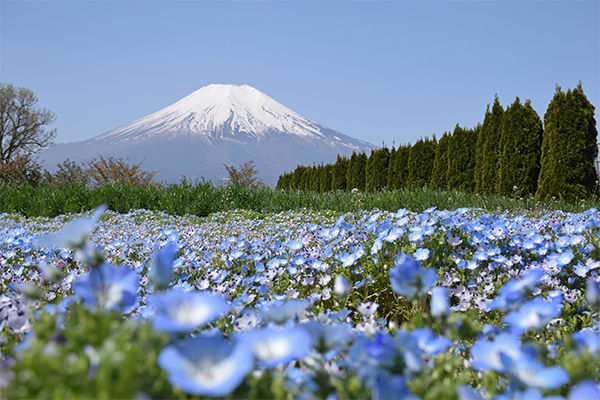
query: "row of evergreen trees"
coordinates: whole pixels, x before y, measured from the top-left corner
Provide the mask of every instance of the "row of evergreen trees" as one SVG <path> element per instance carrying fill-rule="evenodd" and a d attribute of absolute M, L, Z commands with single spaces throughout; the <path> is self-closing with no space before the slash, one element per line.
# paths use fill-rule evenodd
<path fill-rule="evenodd" d="M 592 195 L 597 188 L 598 177 L 594 163 L 598 153 L 596 122 L 594 118 L 594 107 L 586 98 L 580 82 L 576 89 L 563 92 L 558 85 L 542 121 L 527 99 L 523 104 L 518 97 L 505 109 L 501 106 L 497 94 L 492 107 L 488 105 L 483 122 L 470 129 L 456 125 L 453 132 L 445 132 L 440 139 L 420 139 L 415 144 L 372 150 L 370 155 L 354 152 L 351 157 L 339 156 L 334 164 L 299 166 L 292 172 L 281 175 L 277 185 L 278 189 L 325 192 L 332 190 L 353 190 L 379 191 L 383 189 L 418 188 L 426 186 L 441 190 L 453 189 L 486 195 L 519 196 L 534 195 L 541 200 L 551 196 L 561 196 L 571 200 Z"/>

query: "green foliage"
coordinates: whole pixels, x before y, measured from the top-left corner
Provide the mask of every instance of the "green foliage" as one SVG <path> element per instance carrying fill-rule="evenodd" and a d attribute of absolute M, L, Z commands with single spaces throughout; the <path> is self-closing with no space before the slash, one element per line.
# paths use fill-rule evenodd
<path fill-rule="evenodd" d="M 43 177 L 41 165 L 37 161 L 37 159 L 33 159 L 31 153 L 20 153 L 13 156 L 10 160 L 0 161 L 0 185 L 6 185 L 16 187 L 23 185 L 37 186 L 41 182 Z"/>
<path fill-rule="evenodd" d="M 448 149 L 449 143 L 451 140 L 451 134 L 445 131 L 443 135 L 439 140 L 436 148 L 434 162 L 433 164 L 430 182 L 430 187 L 435 189 L 444 190 L 448 188 L 448 164 L 450 156 Z"/>
<path fill-rule="evenodd" d="M 390 190 L 395 189 L 395 187 L 393 187 L 394 183 L 394 177 L 396 174 L 396 162 L 395 164 L 396 156 L 396 150 L 394 146 L 393 145 L 391 149 L 389 152 L 388 169 L 387 174 L 387 181 L 385 187 Z"/>
<path fill-rule="evenodd" d="M 410 149 L 408 161 L 408 177 L 405 185 L 409 188 L 420 188 L 428 185 L 430 181 L 437 143 L 435 136 L 432 140 L 426 137 L 423 141 L 421 137 Z"/>
<path fill-rule="evenodd" d="M 141 166 L 144 160 L 136 164 L 131 165 L 126 162 L 128 159 L 109 157 L 105 157 L 100 154 L 99 159 L 93 158 L 91 161 L 82 163 L 88 168 L 86 172 L 89 179 L 89 183 L 92 188 L 107 185 L 136 185 L 144 187 L 152 185 L 152 179 L 159 171 L 151 172 L 142 170 Z"/>
<path fill-rule="evenodd" d="M 0 163 L 5 163 L 20 155 L 26 154 L 30 155 L 52 145 L 56 130 L 46 131 L 46 126 L 54 122 L 56 118 L 54 114 L 47 109 L 38 107 L 38 100 L 33 91 L 23 87 L 15 87 L 11 84 L 0 83 Z"/>
<path fill-rule="evenodd" d="M 367 155 L 363 152 L 359 153 L 353 152 L 348 163 L 347 173 L 346 180 L 347 190 L 356 189 L 364 191 L 366 187 L 366 167 L 368 159 Z"/>
<path fill-rule="evenodd" d="M 483 123 L 477 141 L 476 165 L 475 178 L 475 192 L 485 195 L 495 194 L 498 178 L 498 167 L 500 155 L 500 141 L 501 133 L 500 128 L 504 111 L 496 94 L 491 111 L 489 109 L 489 104 L 486 111 Z"/>
<path fill-rule="evenodd" d="M 255 189 L 265 185 L 257 176 L 259 171 L 256 168 L 253 159 L 243 164 L 239 165 L 239 169 L 234 166 L 230 166 L 224 165 L 229 175 L 229 180 L 232 184 L 244 186 L 253 189 Z"/>
<path fill-rule="evenodd" d="M 183 397 L 181 393 L 173 389 L 166 379 L 166 374 L 156 364 L 157 352 L 168 343 L 168 334 L 155 332 L 149 323 L 140 324 L 134 321 L 128 321 L 116 313 L 91 312 L 79 304 L 73 304 L 68 311 L 62 328 L 54 316 L 48 313 L 41 314 L 33 323 L 34 332 L 14 369 L 15 380 L 9 389 L 8 398 L 132 398 L 145 395 L 154 398 L 164 398 Z"/>
<path fill-rule="evenodd" d="M 333 168 L 331 164 L 322 165 L 319 169 L 320 173 L 320 182 L 319 193 L 323 193 L 332 190 L 332 170 Z"/>
<path fill-rule="evenodd" d="M 144 187 L 132 185 L 106 185 L 91 190 L 79 185 L 73 185 L 61 187 L 42 185 L 35 187 L 24 185 L 18 187 L 0 186 L 0 212 L 14 212 L 29 217 L 54 217 L 59 215 L 89 211 L 103 203 L 107 204 L 111 210 L 121 213 L 127 213 L 133 209 L 161 211 L 171 215 L 193 215 L 202 217 L 222 211 L 238 209 L 261 213 L 268 212 L 279 212 L 304 208 L 323 211 L 345 212 L 378 208 L 382 210 L 393 211 L 404 208 L 417 212 L 433 207 L 451 210 L 461 207 L 480 208 L 489 212 L 500 212 L 504 210 L 515 210 L 546 212 L 556 209 L 572 212 L 579 212 L 594 207 L 600 208 L 600 204 L 595 201 L 568 202 L 562 198 L 548 204 L 537 203 L 532 197 L 512 198 L 474 195 L 455 190 L 438 191 L 427 188 L 414 189 L 386 190 L 376 193 L 367 192 L 333 191 L 319 193 L 295 189 L 285 190 L 276 190 L 266 187 L 253 190 L 239 185 L 221 186 L 205 181 L 191 181 L 183 179 L 180 183 L 161 186 Z"/>
<path fill-rule="evenodd" d="M 386 188 L 388 177 L 388 169 L 390 153 L 389 149 L 386 146 L 372 151 L 367 161 L 366 170 L 365 189 L 368 191 L 375 192 Z"/>
<path fill-rule="evenodd" d="M 474 177 L 475 165 L 475 148 L 477 137 L 477 131 L 462 128 L 457 124 L 452 135 L 449 137 L 447 153 L 448 153 L 447 187 L 450 189 L 455 189 L 467 192 L 473 192 L 475 185 Z"/>
<path fill-rule="evenodd" d="M 338 155 L 335 163 L 332 168 L 332 175 L 331 190 L 347 190 L 346 183 L 346 179 L 348 163 L 348 159 L 344 156 Z"/>
<path fill-rule="evenodd" d="M 68 158 L 62 163 L 57 164 L 57 170 L 53 175 L 46 171 L 44 178 L 45 183 L 50 185 L 63 187 L 73 185 L 87 186 L 89 180 L 88 175 L 88 170 L 83 168 L 82 166 L 73 161 L 70 161 Z"/>
<path fill-rule="evenodd" d="M 396 155 L 394 161 L 394 177 L 392 180 L 392 186 L 388 189 L 403 189 L 407 188 L 408 179 L 409 171 L 408 166 L 410 153 L 411 149 L 411 145 L 407 144 L 399 147 L 396 152 Z"/>
<path fill-rule="evenodd" d="M 544 128 L 541 155 L 541 168 L 536 197 L 539 201 L 554 196 L 564 198 L 570 201 L 582 198 L 586 198 L 593 194 L 598 177 L 594 165 L 594 161 L 598 153 L 596 121 L 594 117 L 594 107 L 588 100 L 584 93 L 580 82 L 576 89 L 570 90 L 565 93 L 557 86 L 554 98 L 550 103 L 544 116 Z"/>
<path fill-rule="evenodd" d="M 522 105 L 517 97 L 514 103 L 507 108 L 502 118 L 501 129 L 500 148 L 501 152 L 498 169 L 497 193 L 504 196 L 525 195 L 533 195 L 536 191 L 540 167 L 540 159 L 543 129 L 541 120 L 528 100 Z"/>

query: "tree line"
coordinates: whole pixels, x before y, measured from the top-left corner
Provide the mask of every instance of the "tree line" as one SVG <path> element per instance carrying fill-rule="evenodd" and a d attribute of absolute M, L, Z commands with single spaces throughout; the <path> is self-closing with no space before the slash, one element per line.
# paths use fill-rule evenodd
<path fill-rule="evenodd" d="M 414 143 L 371 150 L 370 155 L 355 152 L 349 157 L 338 155 L 336 163 L 297 167 L 294 171 L 280 175 L 277 185 L 278 189 L 323 192 L 334 190 L 347 190 L 374 191 L 428 187 L 441 190 L 458 190 L 485 195 L 516 196 L 535 196 L 539 201 L 553 196 L 571 200 L 593 196 L 598 188 L 598 174 L 594 164 L 598 153 L 596 124 L 593 105 L 586 99 L 581 82 L 576 88 L 565 92 L 558 86 L 542 120 L 528 101 L 523 102 L 517 97 L 512 104 L 504 109 L 496 95 L 493 104 L 487 106 L 483 121 L 472 128 L 461 127 L 457 124 L 452 132 L 445 132 L 439 139 L 424 137 Z"/>

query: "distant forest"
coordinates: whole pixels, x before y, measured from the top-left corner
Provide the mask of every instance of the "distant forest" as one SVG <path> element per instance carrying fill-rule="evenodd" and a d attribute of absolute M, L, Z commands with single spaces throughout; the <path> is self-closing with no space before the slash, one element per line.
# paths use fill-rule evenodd
<path fill-rule="evenodd" d="M 594 164 L 598 154 L 596 122 L 594 118 L 594 108 L 585 95 L 580 82 L 577 88 L 564 92 L 557 85 L 555 94 L 546 111 L 543 122 L 528 100 L 522 103 L 518 97 L 504 110 L 496 94 L 493 105 L 488 105 L 483 121 L 473 128 L 464 128 L 457 124 L 452 132 L 445 132 L 440 139 L 423 137 L 412 145 L 408 144 L 390 148 L 386 146 L 371 151 L 370 155 L 354 152 L 351 157 L 339 156 L 334 164 L 298 166 L 294 171 L 280 175 L 276 189 L 323 192 L 342 190 L 376 191 L 427 187 L 440 190 L 453 189 L 471 193 L 512 197 L 534 196 L 539 201 L 558 196 L 569 201 L 596 196 L 598 192 L 598 174 Z"/>

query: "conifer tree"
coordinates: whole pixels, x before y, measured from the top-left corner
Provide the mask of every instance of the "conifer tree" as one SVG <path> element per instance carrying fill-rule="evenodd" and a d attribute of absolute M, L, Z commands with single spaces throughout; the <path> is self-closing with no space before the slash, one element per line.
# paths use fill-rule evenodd
<path fill-rule="evenodd" d="M 365 189 L 366 173 L 366 166 L 368 158 L 364 151 L 356 155 L 356 152 L 353 152 L 348 164 L 347 177 L 347 189 L 351 190 L 355 188 L 359 190 L 364 191 Z"/>
<path fill-rule="evenodd" d="M 395 175 L 393 178 L 393 189 L 401 189 L 407 187 L 408 179 L 408 164 L 411 147 L 410 143 L 399 147 L 396 152 L 395 163 L 394 171 Z"/>
<path fill-rule="evenodd" d="M 293 190 L 301 190 L 301 180 L 303 175 L 306 168 L 305 166 L 298 165 L 297 167 L 292 174 L 292 178 L 290 180 L 290 188 Z"/>
<path fill-rule="evenodd" d="M 581 82 L 576 88 L 565 93 L 557 85 L 555 94 L 544 115 L 544 126 L 539 183 L 536 194 L 536 199 L 543 200 L 551 196 L 561 196 L 569 201 L 593 195 L 598 177 L 594 164 L 598 153 L 596 121 L 594 117 L 595 108 L 588 100 L 584 93 Z"/>
<path fill-rule="evenodd" d="M 332 166 L 332 179 L 331 186 L 332 190 L 346 190 L 346 176 L 347 172 L 348 160 L 345 156 L 338 155 L 336 163 Z"/>
<path fill-rule="evenodd" d="M 517 97 L 514 103 L 507 108 L 503 116 L 501 125 L 500 152 L 498 174 L 497 193 L 504 196 L 521 196 L 529 194 L 535 194 L 540 170 L 540 160 L 543 129 L 541 119 L 532 107 L 529 99 L 523 105 Z"/>
<path fill-rule="evenodd" d="M 310 169 L 311 169 L 310 182 L 310 186 L 309 190 L 313 191 L 314 192 L 319 192 L 320 188 L 320 174 L 319 172 L 320 166 L 313 165 Z"/>
<path fill-rule="evenodd" d="M 320 184 L 319 193 L 323 193 L 331 191 L 332 177 L 332 166 L 331 164 L 327 164 L 323 166 L 322 167 L 320 171 Z"/>
<path fill-rule="evenodd" d="M 452 135 L 449 139 L 447 152 L 448 156 L 447 187 L 465 192 L 473 192 L 475 185 L 474 177 L 475 167 L 475 149 L 477 136 L 478 132 L 474 129 L 468 129 L 462 128 L 457 124 Z"/>
<path fill-rule="evenodd" d="M 307 168 L 303 169 L 302 175 L 300 180 L 299 189 L 299 190 L 303 191 L 307 191 L 311 190 L 311 178 L 312 172 L 311 167 L 305 167 Z"/>
<path fill-rule="evenodd" d="M 500 128 L 504 111 L 500 104 L 498 96 L 496 94 L 491 110 L 491 112 L 488 105 L 482 126 L 477 139 L 476 161 L 475 182 L 475 192 L 487 195 L 496 193 L 496 189 L 498 178 L 498 162 L 500 155 L 500 139 L 501 133 Z"/>
<path fill-rule="evenodd" d="M 289 190 L 291 181 L 292 174 L 290 173 L 285 172 L 284 174 L 280 175 L 277 182 L 276 187 L 277 190 Z"/>
<path fill-rule="evenodd" d="M 431 174 L 430 187 L 434 189 L 441 190 L 447 189 L 448 161 L 449 156 L 448 147 L 451 137 L 449 132 L 444 132 L 443 136 L 439 140 L 436 149 L 434 161 Z"/>
<path fill-rule="evenodd" d="M 433 164 L 435 157 L 435 152 L 437 144 L 435 137 L 432 140 L 426 137 L 425 140 L 419 139 L 410 149 L 408 164 L 408 172 L 407 187 L 412 188 L 419 188 L 427 186 L 430 181 Z"/>
<path fill-rule="evenodd" d="M 389 190 L 398 189 L 394 187 L 394 181 L 396 174 L 396 163 L 395 165 L 396 157 L 396 150 L 394 145 L 390 150 L 389 156 L 386 187 Z"/>
<path fill-rule="evenodd" d="M 366 190 L 372 192 L 379 191 L 386 187 L 387 183 L 387 174 L 389 159 L 389 150 L 386 146 L 372 151 L 371 154 L 367 161 L 366 168 L 366 177 L 365 186 Z"/>

